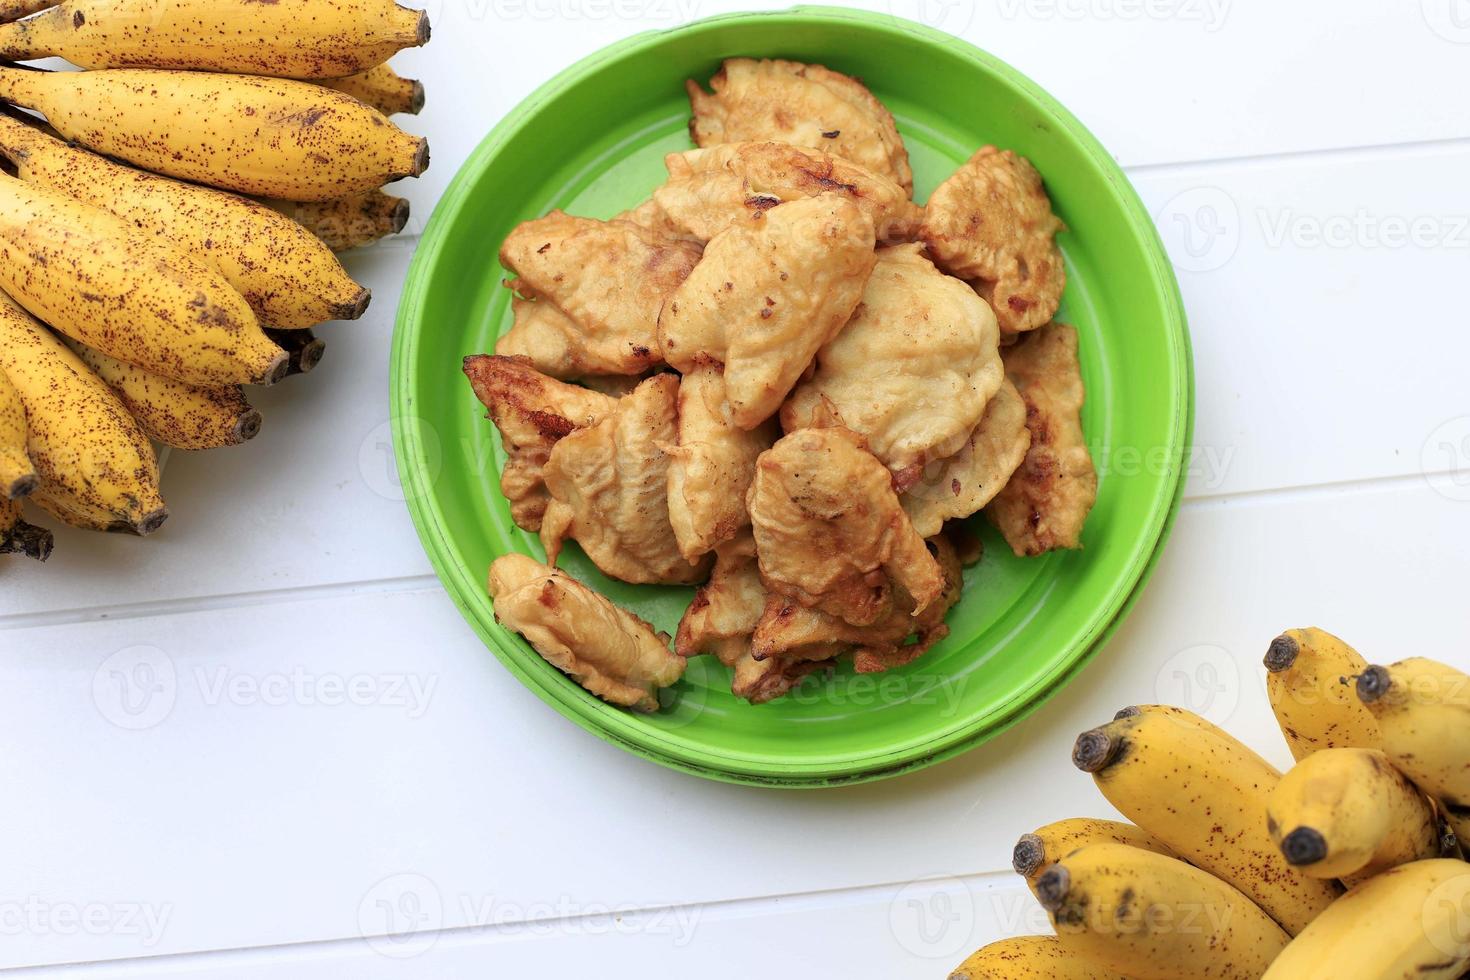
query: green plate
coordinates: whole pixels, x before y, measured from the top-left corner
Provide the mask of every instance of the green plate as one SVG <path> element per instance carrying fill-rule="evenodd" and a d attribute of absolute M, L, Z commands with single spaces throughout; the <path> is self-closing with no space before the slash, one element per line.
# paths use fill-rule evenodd
<path fill-rule="evenodd" d="M 1172 271 L 1147 213 L 1110 155 L 1064 108 L 1012 68 L 950 36 L 899 19 L 836 9 L 798 8 L 787 12 L 718 17 L 617 43 L 562 72 L 508 115 L 468 159 L 435 211 L 409 272 L 395 333 L 392 384 L 395 444 L 404 490 L 423 543 L 447 590 L 494 654 L 539 696 L 581 727 L 646 758 L 709 778 L 789 786 L 830 785 L 892 776 L 969 749 L 1023 717 L 1072 677 L 1124 615 L 1152 567 L 1177 509 L 1192 418 L 1192 368 L 1185 318 Z M 755 707 L 731 697 L 727 670 L 709 657 L 696 658 L 660 713 L 645 717 L 608 706 L 589 695 L 496 623 L 485 589 L 486 569 L 495 556 L 513 550 L 545 557 L 535 538 L 514 527 L 496 481 L 503 458 L 497 437 L 459 368 L 464 355 L 488 351 L 511 320 L 497 245 L 516 224 L 555 208 L 602 218 L 639 203 L 664 179 L 663 154 L 690 147 L 684 79 L 708 80 L 725 56 L 779 56 L 819 63 L 862 78 L 894 113 L 911 154 L 919 200 L 986 142 L 1018 150 L 1037 165 L 1069 230 L 1060 238 L 1070 274 L 1061 317 L 1078 325 L 1088 393 L 1083 422 L 1101 474 L 1100 495 L 1086 527 L 1083 550 L 1018 561 L 978 518 L 986 557 L 967 572 L 963 601 L 949 616 L 950 638 L 906 668 L 882 675 L 814 677 L 786 699 Z M 562 566 L 663 630 L 673 631 L 692 593 L 687 589 L 630 586 L 605 579 L 570 545 Z"/>

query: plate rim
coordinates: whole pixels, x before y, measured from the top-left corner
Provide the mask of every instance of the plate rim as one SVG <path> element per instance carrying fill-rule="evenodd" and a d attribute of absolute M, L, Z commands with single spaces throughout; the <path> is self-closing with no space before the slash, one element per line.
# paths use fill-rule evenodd
<path fill-rule="evenodd" d="M 432 480 L 417 463 L 423 447 L 413 408 L 417 385 L 410 370 L 416 354 L 429 274 L 444 246 L 445 230 L 462 209 L 470 190 L 502 146 L 515 137 L 545 103 L 607 62 L 689 31 L 706 31 L 724 22 L 793 18 L 853 23 L 883 31 L 900 31 L 928 43 L 943 45 L 997 74 L 1028 97 L 1055 124 L 1073 138 L 1108 185 L 1140 238 L 1152 268 L 1150 279 L 1168 324 L 1174 376 L 1183 396 L 1175 406 L 1170 430 L 1180 449 L 1187 450 L 1192 439 L 1195 413 L 1195 383 L 1191 336 L 1175 272 L 1151 217 L 1120 166 L 1090 131 L 1058 101 L 1020 71 L 961 38 L 888 14 L 839 8 L 798 6 L 780 11 L 728 13 L 695 20 L 671 30 L 641 32 L 608 45 L 559 71 L 504 115 L 465 160 L 439 200 L 414 252 L 396 313 L 390 365 L 390 414 L 397 472 L 415 530 L 442 586 L 485 646 L 526 687 L 568 719 L 607 742 L 671 769 L 728 783 L 793 788 L 818 788 L 874 781 L 922 768 L 959 755 L 1002 733 L 1038 709 L 1087 666 L 1126 619 L 1153 573 L 1178 516 L 1185 487 L 1183 453 L 1171 453 L 1166 480 L 1152 506 L 1139 546 L 1070 653 L 1026 687 L 1013 692 L 1001 705 L 964 725 L 939 733 L 923 745 L 870 754 L 861 763 L 784 763 L 778 769 L 745 767 L 731 758 L 726 769 L 695 760 L 681 747 L 644 728 L 633 737 L 627 720 L 611 714 L 619 709 L 601 704 L 588 707 L 579 687 L 569 682 L 549 687 L 529 672 L 486 625 L 474 601 L 484 593 L 483 577 L 447 557 L 453 536 L 433 495 Z"/>

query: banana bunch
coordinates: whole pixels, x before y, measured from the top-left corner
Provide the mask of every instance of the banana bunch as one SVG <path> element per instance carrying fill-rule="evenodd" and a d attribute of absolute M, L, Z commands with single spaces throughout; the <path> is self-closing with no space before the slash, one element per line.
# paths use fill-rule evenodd
<path fill-rule="evenodd" d="M 1056 935 L 1005 939 L 979 950 L 950 974 L 950 980 L 1040 977 L 1259 980 L 1374 980 L 1470 977 L 1470 870 L 1456 841 L 1470 835 L 1470 675 L 1423 657 L 1375 667 L 1340 639 L 1319 629 L 1293 629 L 1275 638 L 1265 657 L 1268 698 L 1297 765 L 1283 774 L 1216 725 L 1189 711 L 1157 704 L 1124 708 L 1107 724 L 1080 734 L 1072 759 L 1128 822 L 1087 817 L 1056 821 L 1019 838 L 1012 865 L 1047 912 Z"/>
<path fill-rule="evenodd" d="M 408 202 L 384 192 L 385 184 L 422 174 L 429 162 L 427 141 L 398 129 L 388 116 L 422 110 L 425 89 L 387 65 L 391 55 L 429 40 L 427 15 L 384 0 L 0 0 L 0 552 L 47 558 L 53 536 L 24 519 L 22 500 L 75 527 L 147 535 L 159 529 L 169 513 L 160 493 L 155 443 L 181 450 L 219 449 L 252 440 L 263 424 L 247 390 L 313 370 L 325 350 L 313 327 L 363 317 L 372 296 L 344 267 L 338 254 L 403 230 L 408 218 Z M 13 63 L 53 57 L 65 58 L 82 71 L 42 71 Z"/>

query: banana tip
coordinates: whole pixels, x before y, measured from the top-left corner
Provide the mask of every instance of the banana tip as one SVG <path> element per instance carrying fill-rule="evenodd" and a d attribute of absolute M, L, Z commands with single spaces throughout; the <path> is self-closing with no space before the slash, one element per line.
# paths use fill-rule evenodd
<path fill-rule="evenodd" d="M 1021 836 L 1013 848 L 1013 869 L 1021 876 L 1029 878 L 1036 873 L 1045 859 L 1045 849 L 1043 840 L 1035 834 L 1028 833 Z"/>
<path fill-rule="evenodd" d="M 259 434 L 263 421 L 262 414 L 258 410 L 252 409 L 240 416 L 236 423 L 233 434 L 236 444 L 242 443 L 252 440 Z"/>
<path fill-rule="evenodd" d="M 320 363 L 325 351 L 325 342 L 319 338 L 316 338 L 301 348 L 297 355 L 297 362 L 295 368 L 296 373 L 305 374 L 310 372 Z"/>
<path fill-rule="evenodd" d="M 10 499 L 15 500 L 28 496 L 35 491 L 38 485 L 38 480 L 35 474 L 27 474 L 14 480 L 6 490 L 6 494 Z"/>
<path fill-rule="evenodd" d="M 158 531 L 168 518 L 168 512 L 166 508 L 161 507 L 146 516 L 137 524 L 133 528 L 133 532 L 140 536 L 146 536 Z"/>
<path fill-rule="evenodd" d="M 426 103 L 426 91 L 422 82 L 415 79 L 412 83 L 408 110 L 409 114 L 416 115 L 422 111 Z"/>
<path fill-rule="evenodd" d="M 371 299 L 371 291 L 367 288 L 361 288 L 355 296 L 350 300 L 334 305 L 332 309 L 332 320 L 355 320 L 361 318 L 369 307 Z"/>
<path fill-rule="evenodd" d="M 1066 897 L 1070 888 L 1070 878 L 1066 869 L 1060 865 L 1054 865 L 1043 873 L 1036 883 L 1037 898 L 1045 909 L 1054 912 L 1060 908 Z"/>
<path fill-rule="evenodd" d="M 430 40 L 432 31 L 430 19 L 427 11 L 421 11 L 418 20 L 416 28 L 416 40 L 418 47 L 427 44 Z"/>
<path fill-rule="evenodd" d="M 398 199 L 394 206 L 391 218 L 393 233 L 397 234 L 403 230 L 409 220 L 411 208 L 410 203 L 407 199 Z"/>
<path fill-rule="evenodd" d="M 421 138 L 414 154 L 410 172 L 407 176 L 420 177 L 430 166 L 430 147 L 427 139 Z"/>
<path fill-rule="evenodd" d="M 1287 634 L 1282 634 L 1272 641 L 1265 655 L 1263 662 L 1268 671 L 1274 673 L 1284 671 L 1293 665 L 1299 654 L 1300 649 L 1297 639 Z"/>
<path fill-rule="evenodd" d="M 1128 718 L 1136 717 L 1142 714 L 1141 709 L 1137 706 L 1127 706 L 1117 711 L 1114 716 L 1114 720 L 1122 720 Z"/>
<path fill-rule="evenodd" d="M 290 356 L 288 352 L 281 350 L 266 369 L 262 375 L 258 383 L 263 386 L 271 386 L 280 382 L 290 373 Z"/>
<path fill-rule="evenodd" d="M 1375 665 L 1368 668 L 1358 676 L 1356 683 L 1356 692 L 1360 700 L 1365 704 L 1374 704 L 1388 693 L 1391 687 L 1391 678 L 1388 671 L 1385 667 Z"/>
<path fill-rule="evenodd" d="M 1281 839 L 1281 851 L 1287 862 L 1294 866 L 1302 866 L 1314 864 L 1324 859 L 1327 855 L 1328 848 L 1324 836 L 1318 831 L 1309 827 L 1297 827 Z"/>
<path fill-rule="evenodd" d="M 1099 772 L 1112 762 L 1122 745 L 1122 740 L 1111 736 L 1105 729 L 1094 729 L 1078 735 L 1072 754 L 1072 761 L 1077 768 L 1085 772 L 1094 773 Z"/>

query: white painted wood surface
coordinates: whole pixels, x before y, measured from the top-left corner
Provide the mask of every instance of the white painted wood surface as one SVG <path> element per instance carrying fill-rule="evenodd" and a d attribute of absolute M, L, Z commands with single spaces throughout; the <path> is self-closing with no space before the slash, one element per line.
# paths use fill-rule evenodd
<path fill-rule="evenodd" d="M 1470 6 L 1459 0 L 1280 4 L 1264 0 L 923 0 L 856 4 L 930 20 L 1012 62 L 1067 103 L 1127 167 L 1178 261 L 1196 347 L 1199 452 L 1174 537 L 1134 616 L 1080 678 L 1028 721 L 969 756 L 894 781 L 827 792 L 776 792 L 706 783 L 634 759 L 572 726 L 520 686 L 486 653 L 432 577 L 396 488 L 388 433 L 387 360 L 393 310 L 413 239 L 361 251 L 349 260 L 377 297 L 364 321 L 325 328 L 329 354 L 314 377 L 261 394 L 268 425 L 255 443 L 226 453 L 168 458 L 164 481 L 175 514 L 167 533 L 147 542 L 63 532 L 50 564 L 0 567 L 0 840 L 0 966 L 37 976 L 216 978 L 753 975 L 868 976 L 938 978 L 984 940 L 1043 928 L 1035 906 L 1006 869 L 1014 837 L 1043 821 L 1109 809 L 1066 758 L 1073 737 L 1124 704 L 1157 698 L 1196 706 L 1281 764 L 1288 759 L 1266 705 L 1258 658 L 1281 627 L 1320 622 L 1382 660 L 1423 652 L 1464 664 L 1470 553 L 1470 333 L 1455 292 L 1470 268 L 1470 148 L 1463 108 L 1470 77 Z M 431 93 L 426 114 L 404 124 L 432 138 L 435 167 L 409 190 L 418 230 L 452 172 L 499 116 L 564 64 L 622 36 L 748 5 L 698 0 L 430 0 L 435 43 L 402 59 Z"/>

